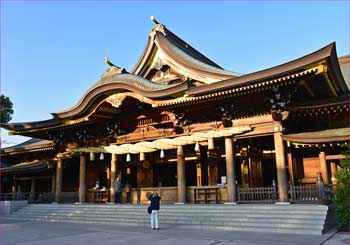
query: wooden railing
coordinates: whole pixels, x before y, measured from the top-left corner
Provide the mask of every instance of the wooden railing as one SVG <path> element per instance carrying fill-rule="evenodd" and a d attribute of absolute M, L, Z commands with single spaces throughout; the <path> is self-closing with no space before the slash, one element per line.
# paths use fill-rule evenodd
<path fill-rule="evenodd" d="M 0 196 L 1 201 L 23 200 L 28 200 L 29 203 L 48 203 L 53 201 L 53 193 L 51 192 L 38 192 L 34 193 L 26 192 L 17 192 L 13 193 L 1 193 Z"/>
<path fill-rule="evenodd" d="M 311 185 L 307 186 L 290 186 L 289 195 L 290 193 L 290 201 L 295 202 L 316 202 L 319 198 L 317 187 L 316 185 Z"/>
<path fill-rule="evenodd" d="M 203 202 L 204 203 L 208 203 L 212 202 L 219 203 L 219 188 L 221 187 L 211 186 L 204 186 L 202 187 L 195 187 L 194 190 L 194 203 L 199 203 Z"/>
<path fill-rule="evenodd" d="M 277 192 L 276 187 L 272 186 L 270 187 L 262 187 L 246 188 L 238 187 L 238 202 L 262 202 L 271 203 L 276 201 L 277 199 Z"/>
<path fill-rule="evenodd" d="M 62 192 L 61 195 L 61 202 L 66 203 L 74 203 L 79 201 L 79 192 Z"/>

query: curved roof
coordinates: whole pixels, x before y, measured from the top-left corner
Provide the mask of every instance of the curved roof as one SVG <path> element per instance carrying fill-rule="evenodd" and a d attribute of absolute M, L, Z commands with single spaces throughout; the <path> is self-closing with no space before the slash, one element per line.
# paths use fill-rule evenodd
<path fill-rule="evenodd" d="M 131 74 L 117 74 L 106 77 L 103 78 L 92 86 L 87 91 L 75 105 L 68 109 L 64 111 L 57 113 L 52 114 L 56 117 L 60 118 L 64 118 L 72 116 L 77 116 L 86 111 L 89 107 L 92 104 L 98 100 L 101 101 L 106 98 L 110 95 L 117 92 L 126 91 L 131 91 L 139 94 L 146 97 L 151 98 L 161 98 L 169 96 L 176 93 L 182 92 L 188 89 L 188 84 L 184 83 L 172 85 L 168 85 L 155 83 L 141 77 Z"/>
<path fill-rule="evenodd" d="M 339 84 L 340 88 L 343 93 L 347 93 L 348 89 L 346 85 L 340 69 L 336 52 L 335 44 L 334 42 L 312 53 L 302 57 L 294 60 L 274 67 L 259 71 L 233 78 L 211 84 L 195 87 L 191 88 L 191 89 L 185 93 L 192 96 L 196 96 L 224 90 L 229 88 L 233 88 L 245 85 L 254 84 L 263 80 L 272 79 L 290 74 L 290 73 L 297 72 L 305 70 L 308 65 L 314 64 L 320 61 L 326 60 L 330 68 Z"/>
<path fill-rule="evenodd" d="M 137 75 L 146 77 L 151 68 L 150 64 L 151 64 L 157 50 L 160 50 L 165 57 L 163 59 L 172 65 L 178 66 L 180 69 L 185 68 L 188 76 L 191 77 L 191 75 L 195 77 L 211 78 L 213 82 L 239 76 L 241 74 L 225 70 L 215 63 L 196 50 L 169 30 L 162 24 L 156 24 L 153 28 L 149 35 L 148 42 L 142 54 L 137 63 L 131 72 Z"/>
<path fill-rule="evenodd" d="M 1 149 L 1 154 L 5 154 L 13 152 L 26 151 L 35 151 L 48 150 L 53 149 L 54 145 L 55 145 L 53 141 L 39 139 L 35 138 L 32 138 L 28 140 L 19 144 Z"/>
<path fill-rule="evenodd" d="M 45 160 L 41 161 L 25 162 L 19 164 L 13 165 L 8 167 L 0 168 L 0 172 L 2 173 L 21 172 L 32 171 L 37 170 L 35 171 L 42 170 L 46 170 L 48 167 L 49 161 Z"/>

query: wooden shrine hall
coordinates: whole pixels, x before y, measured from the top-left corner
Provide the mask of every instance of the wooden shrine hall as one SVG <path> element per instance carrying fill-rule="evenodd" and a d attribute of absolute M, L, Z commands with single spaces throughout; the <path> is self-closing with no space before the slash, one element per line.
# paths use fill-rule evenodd
<path fill-rule="evenodd" d="M 247 202 L 291 202 L 315 200 L 315 193 L 301 196 L 301 190 L 311 189 L 321 182 L 325 185 L 336 184 L 334 174 L 340 159 L 346 157 L 342 152 L 350 142 L 349 99 L 350 56 L 337 57 L 335 42 L 295 60 L 263 70 L 247 74 L 227 71 L 206 57 L 156 20 L 149 34 L 146 47 L 132 70 L 128 71 L 115 65 L 106 58 L 107 67 L 100 79 L 87 90 L 76 104 L 64 111 L 51 114 L 54 118 L 43 121 L 1 124 L 2 128 L 9 130 L 11 134 L 31 137 L 32 139 L 16 146 L 1 149 L 1 198 L 32 197 L 32 201 L 81 202 L 114 202 L 114 181 L 118 176 L 124 188 L 126 182 L 132 186 L 131 203 L 147 203 L 146 193 L 153 190 L 160 192 L 163 203 L 224 203 Z M 124 190 L 122 196 L 123 203 L 126 195 Z"/>

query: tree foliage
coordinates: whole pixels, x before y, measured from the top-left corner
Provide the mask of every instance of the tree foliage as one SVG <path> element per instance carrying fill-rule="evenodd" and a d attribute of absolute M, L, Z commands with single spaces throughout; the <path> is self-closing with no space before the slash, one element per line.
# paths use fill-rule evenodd
<path fill-rule="evenodd" d="M 2 94 L 0 98 L 1 114 L 1 123 L 5 123 L 9 122 L 12 118 L 13 110 L 13 105 L 9 97 L 3 95 Z"/>
<path fill-rule="evenodd" d="M 350 160 L 348 156 L 347 158 L 343 159 L 340 161 L 340 165 L 337 170 L 335 175 L 338 181 L 338 185 L 335 193 L 336 213 L 337 219 L 340 225 L 341 229 L 349 229 L 350 221 Z M 346 151 L 345 155 L 349 155 L 349 150 Z"/>

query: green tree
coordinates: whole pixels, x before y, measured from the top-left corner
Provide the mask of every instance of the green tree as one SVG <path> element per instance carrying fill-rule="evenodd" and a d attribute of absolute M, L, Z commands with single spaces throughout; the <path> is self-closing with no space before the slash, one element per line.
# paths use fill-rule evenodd
<path fill-rule="evenodd" d="M 340 229 L 345 230 L 349 230 L 350 220 L 350 161 L 349 157 L 341 160 L 339 168 L 337 170 L 335 175 L 338 181 L 338 185 L 335 194 L 336 213 L 337 219 L 340 225 Z M 349 152 L 349 148 L 344 155 L 348 156 L 350 151 Z"/>
<path fill-rule="evenodd" d="M 9 97 L 3 95 L 2 94 L 0 98 L 1 114 L 1 123 L 5 123 L 9 122 L 12 118 L 13 110 L 13 105 Z"/>

